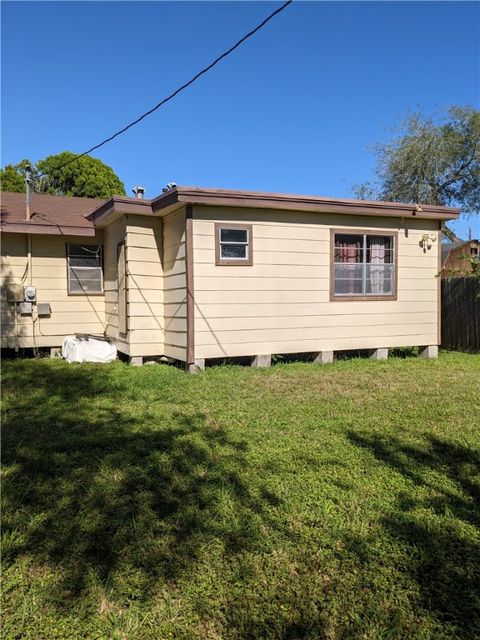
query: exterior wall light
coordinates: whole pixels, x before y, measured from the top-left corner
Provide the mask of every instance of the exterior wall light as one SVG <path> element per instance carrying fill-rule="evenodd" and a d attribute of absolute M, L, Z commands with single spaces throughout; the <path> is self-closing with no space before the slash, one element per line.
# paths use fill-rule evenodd
<path fill-rule="evenodd" d="M 427 249 L 431 249 L 432 244 L 436 242 L 437 239 L 435 235 L 425 234 L 423 234 L 421 239 L 420 244 L 424 250 L 424 253 Z"/>

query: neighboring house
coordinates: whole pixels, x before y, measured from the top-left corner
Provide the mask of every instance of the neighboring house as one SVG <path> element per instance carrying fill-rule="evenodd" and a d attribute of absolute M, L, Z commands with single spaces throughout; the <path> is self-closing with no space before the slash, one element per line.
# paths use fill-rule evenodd
<path fill-rule="evenodd" d="M 451 243 L 446 243 L 442 244 L 442 270 L 449 274 L 456 272 L 463 273 L 473 271 L 473 265 L 474 261 L 480 261 L 480 241 L 475 239 Z"/>
<path fill-rule="evenodd" d="M 175 187 L 151 200 L 116 196 L 107 201 L 42 195 L 31 196 L 31 220 L 25 220 L 25 194 L 2 193 L 2 250 L 3 308 L 2 347 L 59 347 L 66 335 L 77 333 L 105 335 L 115 341 L 118 349 L 136 363 L 149 356 L 165 356 L 185 362 L 190 370 L 203 367 L 205 359 L 244 356 L 252 357 L 255 365 L 269 364 L 270 354 L 315 352 L 319 362 L 330 361 L 335 350 L 370 349 L 376 357 L 386 357 L 389 348 L 408 346 L 427 347 L 425 355 L 435 355 L 440 339 L 439 313 L 440 223 L 457 218 L 459 210 L 433 206 L 331 199 L 318 197 L 183 187 Z M 32 285 L 32 306 L 24 304 L 24 285 Z"/>

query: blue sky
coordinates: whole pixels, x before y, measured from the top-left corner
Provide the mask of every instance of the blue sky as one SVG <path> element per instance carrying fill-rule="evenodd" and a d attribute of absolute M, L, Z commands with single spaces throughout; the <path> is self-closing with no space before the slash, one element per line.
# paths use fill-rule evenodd
<path fill-rule="evenodd" d="M 419 108 L 428 113 L 456 104 L 480 104 L 479 5 L 473 2 L 305 2 L 296 1 L 231 56 L 184 93 L 136 127 L 94 154 L 113 167 L 129 191 L 136 183 L 146 186 L 146 197 L 154 197 L 169 180 L 178 184 L 352 197 L 352 185 L 371 178 L 374 157 L 368 146 L 392 136 L 391 130 L 408 111 Z M 27 157 L 34 161 L 64 150 L 81 152 L 120 128 L 164 97 L 237 40 L 282 3 L 262 2 L 2 2 L 2 165 Z M 456 224 L 456 230 L 465 235 L 471 225 L 473 234 L 480 237 L 479 217 Z"/>

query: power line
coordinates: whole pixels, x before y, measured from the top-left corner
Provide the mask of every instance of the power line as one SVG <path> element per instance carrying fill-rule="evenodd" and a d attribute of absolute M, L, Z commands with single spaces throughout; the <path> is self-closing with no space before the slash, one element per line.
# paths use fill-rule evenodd
<path fill-rule="evenodd" d="M 109 137 L 73 158 L 55 167 L 36 176 L 37 179 L 61 169 L 106 144 L 127 131 L 157 110 L 191 85 L 203 75 L 209 71 L 225 58 L 266 25 L 272 19 L 294 1 L 289 0 L 273 12 L 252 30 L 245 35 L 234 45 L 219 56 L 211 63 L 200 71 L 187 82 L 182 85 L 169 95 L 139 117 Z"/>

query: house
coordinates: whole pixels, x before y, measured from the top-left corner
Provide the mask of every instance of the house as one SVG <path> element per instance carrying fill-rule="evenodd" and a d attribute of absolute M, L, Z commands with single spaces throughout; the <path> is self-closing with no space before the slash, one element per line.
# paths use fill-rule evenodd
<path fill-rule="evenodd" d="M 470 240 L 442 244 L 442 271 L 449 274 L 457 273 L 464 274 L 473 271 L 473 267 L 474 261 L 480 261 L 480 241 L 476 239 L 468 239 Z"/>
<path fill-rule="evenodd" d="M 435 356 L 440 339 L 440 229 L 442 222 L 459 217 L 456 209 L 435 206 L 334 199 L 319 197 L 177 186 L 152 199 L 117 196 L 104 200 L 37 195 L 31 197 L 30 219 L 26 219 L 24 194 L 2 193 L 2 347 L 60 347 L 65 336 L 74 333 L 103 335 L 115 340 L 118 350 L 139 365 L 146 356 L 164 356 L 184 362 L 189 370 L 202 369 L 207 358 L 251 357 L 255 366 L 269 365 L 271 354 L 315 353 L 317 362 L 330 362 L 334 351 L 369 349 L 374 357 L 385 358 L 392 347 L 421 346 L 426 356 Z"/>

